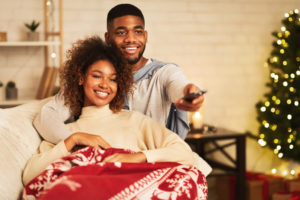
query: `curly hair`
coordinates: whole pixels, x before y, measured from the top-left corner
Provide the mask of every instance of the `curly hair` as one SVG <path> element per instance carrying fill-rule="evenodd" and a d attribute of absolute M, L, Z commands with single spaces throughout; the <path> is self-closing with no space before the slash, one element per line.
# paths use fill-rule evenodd
<path fill-rule="evenodd" d="M 117 93 L 113 100 L 109 104 L 110 109 L 114 112 L 117 112 L 121 110 L 124 104 L 125 97 L 128 92 L 131 92 L 131 87 L 133 83 L 133 77 L 130 65 L 126 65 L 120 54 L 116 49 L 105 44 L 102 39 L 98 36 L 93 36 L 83 40 L 79 40 L 73 44 L 71 49 L 67 51 L 67 59 L 64 66 L 60 72 L 60 79 L 61 85 L 63 89 L 63 93 L 65 100 L 65 104 L 70 107 L 70 109 L 73 115 L 78 116 L 81 114 L 81 110 L 84 104 L 84 95 L 83 85 L 79 84 L 81 77 L 85 77 L 87 71 L 90 66 L 94 63 L 100 60 L 106 60 L 112 63 L 116 71 L 117 75 Z"/>

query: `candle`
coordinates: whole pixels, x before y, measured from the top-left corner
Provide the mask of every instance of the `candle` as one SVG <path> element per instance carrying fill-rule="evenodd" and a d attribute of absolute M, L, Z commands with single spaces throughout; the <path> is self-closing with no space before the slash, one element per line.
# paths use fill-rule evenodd
<path fill-rule="evenodd" d="M 192 117 L 192 124 L 194 129 L 201 129 L 203 125 L 203 117 L 200 112 L 195 112 Z"/>

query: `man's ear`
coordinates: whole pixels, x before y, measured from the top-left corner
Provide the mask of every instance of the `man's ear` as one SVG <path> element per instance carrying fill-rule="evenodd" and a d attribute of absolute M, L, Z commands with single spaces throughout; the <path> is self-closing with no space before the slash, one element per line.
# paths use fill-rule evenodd
<path fill-rule="evenodd" d="M 146 31 L 144 31 L 145 35 L 145 41 L 147 44 L 148 40 L 148 32 Z"/>
<path fill-rule="evenodd" d="M 105 32 L 104 37 L 105 37 L 105 41 L 108 45 L 109 43 L 109 36 L 108 32 Z"/>

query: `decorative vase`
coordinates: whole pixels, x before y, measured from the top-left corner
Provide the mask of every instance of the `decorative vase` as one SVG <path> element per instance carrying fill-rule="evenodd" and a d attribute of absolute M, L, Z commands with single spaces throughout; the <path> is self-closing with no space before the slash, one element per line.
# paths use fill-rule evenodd
<path fill-rule="evenodd" d="M 6 99 L 9 100 L 16 100 L 18 96 L 18 92 L 17 88 L 12 88 L 6 87 Z"/>
<path fill-rule="evenodd" d="M 5 99 L 5 90 L 3 86 L 1 86 L 0 89 L 0 101 L 4 101 Z"/>
<path fill-rule="evenodd" d="M 39 39 L 39 32 L 34 32 L 30 31 L 32 32 L 27 32 L 27 40 L 30 41 L 38 41 Z"/>

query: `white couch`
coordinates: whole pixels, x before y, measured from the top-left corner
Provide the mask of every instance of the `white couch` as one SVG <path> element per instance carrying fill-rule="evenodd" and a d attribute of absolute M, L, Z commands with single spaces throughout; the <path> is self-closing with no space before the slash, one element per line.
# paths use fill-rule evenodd
<path fill-rule="evenodd" d="M 34 128 L 32 124 L 34 118 L 41 108 L 50 98 L 38 101 L 36 101 L 12 108 L 0 109 L 0 200 L 15 200 L 20 198 L 23 189 L 22 178 L 22 172 L 28 159 L 35 153 L 41 141 L 41 139 L 37 132 Z M 213 170 L 210 167 L 205 161 L 198 156 L 196 156 L 198 164 L 201 168 L 202 173 L 206 176 Z"/>
<path fill-rule="evenodd" d="M 0 109 L 0 200 L 14 200 L 19 199 L 23 189 L 22 178 L 22 171 L 27 161 L 36 151 L 41 141 L 41 140 L 37 132 L 33 127 L 32 122 L 35 116 L 39 111 L 41 107 L 48 99 L 36 101 L 12 108 Z"/>

